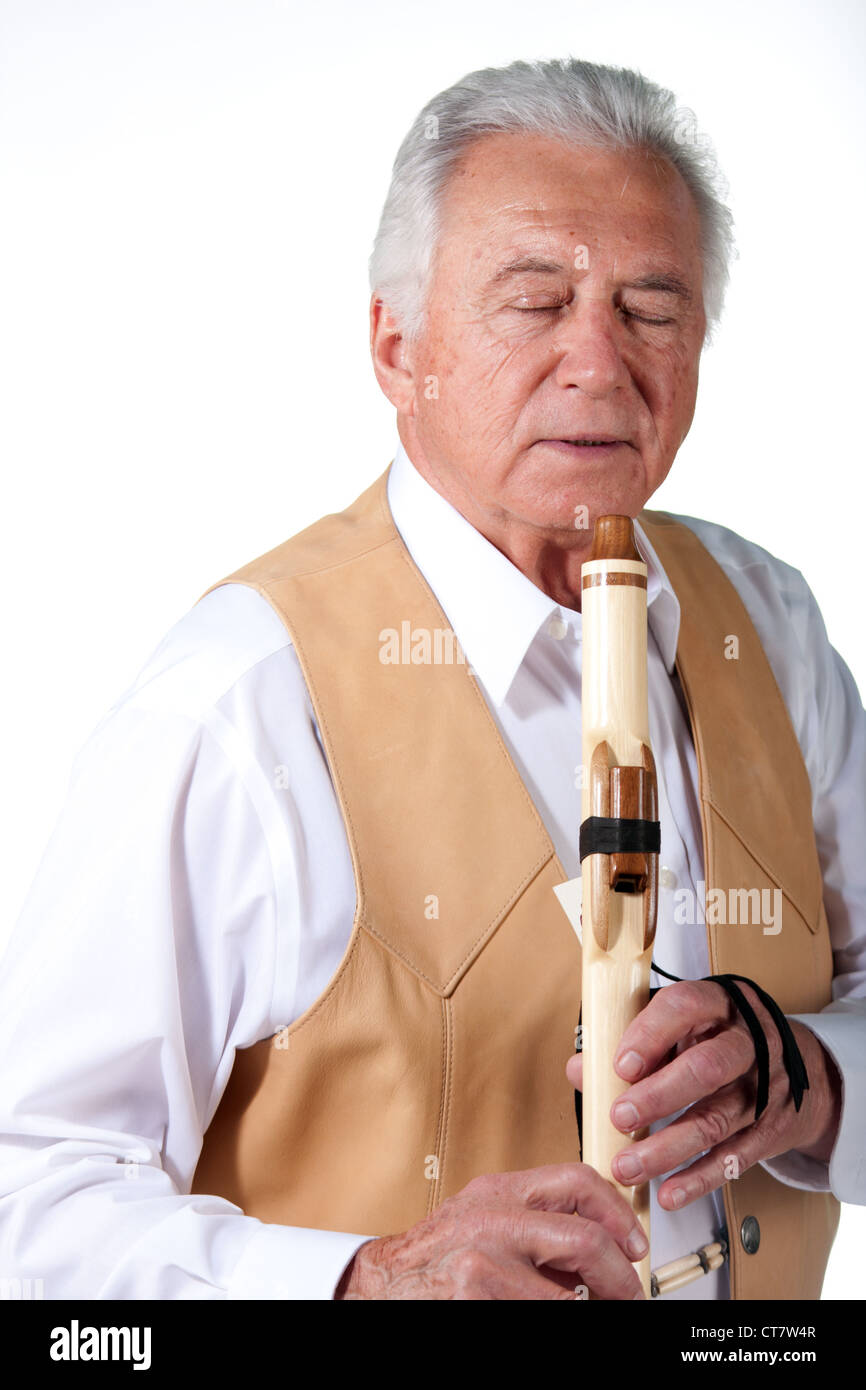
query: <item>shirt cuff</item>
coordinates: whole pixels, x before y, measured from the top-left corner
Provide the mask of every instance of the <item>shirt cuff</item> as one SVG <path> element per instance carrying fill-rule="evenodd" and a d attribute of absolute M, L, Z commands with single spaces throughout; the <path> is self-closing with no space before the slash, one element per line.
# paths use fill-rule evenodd
<path fill-rule="evenodd" d="M 866 1152 L 863 1117 L 866 1112 L 866 999 L 839 999 L 817 1014 L 793 1014 L 787 1016 L 802 1023 L 815 1034 L 836 1063 L 842 1080 L 842 1099 L 839 1129 L 829 1162 L 821 1162 L 795 1150 L 761 1161 L 761 1166 L 789 1186 L 818 1191 L 831 1191 L 839 1201 L 866 1206 Z"/>
<path fill-rule="evenodd" d="M 370 1235 L 361 1235 L 325 1230 L 260 1223 L 236 1265 L 226 1291 L 228 1300 L 331 1300 L 346 1266 L 360 1246 L 371 1239 Z"/>

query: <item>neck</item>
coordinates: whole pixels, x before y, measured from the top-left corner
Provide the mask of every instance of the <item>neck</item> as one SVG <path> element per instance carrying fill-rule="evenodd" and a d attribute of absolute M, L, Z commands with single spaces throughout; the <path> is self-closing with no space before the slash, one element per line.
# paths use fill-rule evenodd
<path fill-rule="evenodd" d="M 592 546 L 592 531 L 536 526 L 519 519 L 497 506 L 483 505 L 455 478 L 444 479 L 419 450 L 417 457 L 410 460 L 418 473 L 478 531 L 537 587 L 562 607 L 577 611 L 581 610 L 581 566 L 589 557 Z"/>

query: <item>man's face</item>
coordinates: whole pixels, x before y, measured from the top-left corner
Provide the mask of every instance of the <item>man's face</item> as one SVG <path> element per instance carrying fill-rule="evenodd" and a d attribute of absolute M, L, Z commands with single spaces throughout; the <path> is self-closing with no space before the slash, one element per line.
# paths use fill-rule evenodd
<path fill-rule="evenodd" d="M 575 150 L 552 138 L 529 135 L 492 135 L 472 144 L 447 186 L 424 337 L 402 362 L 409 372 L 396 399 L 402 442 L 422 472 L 474 522 L 560 534 L 568 527 L 574 544 L 575 508 L 635 515 L 663 481 L 689 428 L 694 410 L 704 326 L 698 211 L 681 177 L 668 164 L 640 152 L 616 153 L 586 148 Z"/>

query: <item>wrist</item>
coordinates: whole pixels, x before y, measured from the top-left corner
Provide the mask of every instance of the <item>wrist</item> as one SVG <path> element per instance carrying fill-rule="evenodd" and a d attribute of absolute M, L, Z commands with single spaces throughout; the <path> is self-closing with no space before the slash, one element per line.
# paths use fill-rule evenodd
<path fill-rule="evenodd" d="M 841 1119 L 843 1086 L 841 1075 L 833 1058 L 813 1032 L 802 1025 L 796 1026 L 799 1033 L 800 1027 L 811 1039 L 813 1056 L 807 1065 L 810 1081 L 810 1089 L 806 1096 L 817 1095 L 820 1099 L 816 1108 L 814 1133 L 807 1143 L 797 1146 L 797 1151 L 808 1157 L 820 1162 L 829 1163 L 838 1134 Z"/>
<path fill-rule="evenodd" d="M 370 1298 L 372 1296 L 369 1291 L 369 1247 L 380 1243 L 374 1237 L 360 1245 L 346 1266 L 334 1292 L 333 1301 Z"/>

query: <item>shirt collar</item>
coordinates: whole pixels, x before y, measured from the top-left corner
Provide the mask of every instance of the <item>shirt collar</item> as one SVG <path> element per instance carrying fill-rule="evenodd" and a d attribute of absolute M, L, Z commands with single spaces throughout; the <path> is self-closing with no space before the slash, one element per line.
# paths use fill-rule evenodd
<path fill-rule="evenodd" d="M 395 524 L 409 552 L 442 607 L 466 657 L 496 705 L 501 705 L 534 640 L 546 624 L 560 614 L 572 623 L 577 638 L 581 637 L 582 614 L 563 609 L 519 570 L 420 475 L 399 442 L 388 475 L 388 501 Z M 680 619 L 679 604 L 654 550 L 637 520 L 634 539 L 648 569 L 648 620 L 669 674 L 673 670 Z"/>

